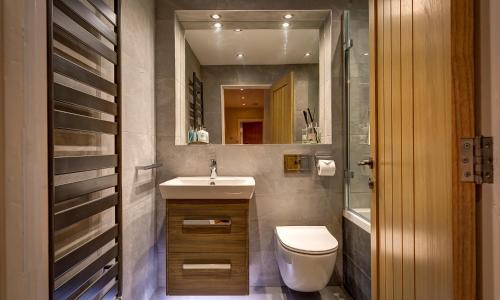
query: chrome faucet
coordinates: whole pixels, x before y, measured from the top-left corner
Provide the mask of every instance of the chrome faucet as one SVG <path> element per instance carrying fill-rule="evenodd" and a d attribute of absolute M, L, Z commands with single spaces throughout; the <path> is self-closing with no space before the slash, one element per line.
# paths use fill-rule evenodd
<path fill-rule="evenodd" d="M 215 159 L 211 159 L 210 170 L 210 178 L 211 180 L 216 179 L 217 175 L 217 161 Z"/>

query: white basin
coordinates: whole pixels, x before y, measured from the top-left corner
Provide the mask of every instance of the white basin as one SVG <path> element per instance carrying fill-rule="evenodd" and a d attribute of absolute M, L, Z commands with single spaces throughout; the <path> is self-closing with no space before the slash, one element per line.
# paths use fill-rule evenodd
<path fill-rule="evenodd" d="M 208 177 L 178 177 L 160 184 L 160 191 L 164 199 L 251 199 L 255 189 L 255 181 L 253 177 L 229 177 L 219 176 L 215 179 L 211 179 Z"/>

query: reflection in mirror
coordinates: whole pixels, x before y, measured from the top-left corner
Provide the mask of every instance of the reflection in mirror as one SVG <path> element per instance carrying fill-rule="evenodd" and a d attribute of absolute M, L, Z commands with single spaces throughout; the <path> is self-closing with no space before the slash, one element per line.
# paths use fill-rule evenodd
<path fill-rule="evenodd" d="M 175 27 L 176 37 L 176 145 L 208 143 L 221 144 L 331 144 L 332 111 L 331 88 L 332 48 L 331 10 L 299 11 L 198 11 L 177 11 Z M 221 18 L 215 21 L 210 17 L 216 12 Z M 290 14 L 293 18 L 285 19 L 285 14 Z"/>

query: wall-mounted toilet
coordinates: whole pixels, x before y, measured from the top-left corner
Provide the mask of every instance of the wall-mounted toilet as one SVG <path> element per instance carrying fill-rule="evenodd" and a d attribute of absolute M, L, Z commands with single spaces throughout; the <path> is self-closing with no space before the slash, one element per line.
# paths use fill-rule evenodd
<path fill-rule="evenodd" d="M 294 290 L 302 292 L 314 292 L 323 289 L 328 283 L 333 272 L 338 248 L 338 242 L 328 230 L 325 226 L 279 226 L 275 228 L 275 253 L 282 279 L 288 287 Z"/>

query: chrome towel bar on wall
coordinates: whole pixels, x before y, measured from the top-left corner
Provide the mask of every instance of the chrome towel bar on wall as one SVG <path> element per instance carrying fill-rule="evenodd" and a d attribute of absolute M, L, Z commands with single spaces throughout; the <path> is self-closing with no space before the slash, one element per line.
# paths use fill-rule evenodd
<path fill-rule="evenodd" d="M 162 163 L 156 163 L 154 164 L 142 166 L 136 166 L 136 171 L 143 170 L 147 170 L 159 168 L 163 166 Z"/>

